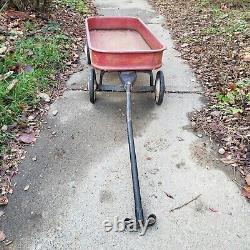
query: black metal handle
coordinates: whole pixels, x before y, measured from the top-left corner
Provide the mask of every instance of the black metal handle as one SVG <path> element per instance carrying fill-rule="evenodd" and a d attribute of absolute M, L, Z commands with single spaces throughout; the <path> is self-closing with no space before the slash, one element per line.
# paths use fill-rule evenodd
<path fill-rule="evenodd" d="M 144 223 L 144 219 L 142 206 L 141 199 L 140 188 L 138 175 L 137 162 L 135 148 L 133 133 L 132 120 L 132 115 L 131 94 L 131 89 L 132 83 L 128 82 L 127 81 L 126 88 L 126 99 L 127 103 L 126 107 L 127 121 L 127 131 L 129 148 L 130 156 L 131 168 L 133 187 L 134 196 L 135 208 L 135 213 L 136 221 L 138 224 L 140 220 L 143 224 Z"/>

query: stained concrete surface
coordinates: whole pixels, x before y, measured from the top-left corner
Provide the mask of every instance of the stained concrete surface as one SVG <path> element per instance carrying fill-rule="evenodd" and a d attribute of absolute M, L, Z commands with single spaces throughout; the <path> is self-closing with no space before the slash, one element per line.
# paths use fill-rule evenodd
<path fill-rule="evenodd" d="M 4 249 L 177 249 L 249 249 L 250 239 L 250 206 L 241 195 L 238 188 L 223 171 L 219 170 L 217 161 L 206 155 L 206 161 L 202 161 L 204 151 L 194 150 L 205 145 L 203 141 L 188 129 L 188 113 L 202 106 L 200 94 L 195 93 L 201 91 L 190 68 L 181 60 L 179 54 L 173 48 L 173 43 L 168 31 L 163 27 L 164 19 L 153 10 L 146 0 L 130 1 L 96 0 L 99 13 L 107 15 L 127 15 L 138 16 L 146 22 L 150 28 L 168 47 L 164 55 L 163 69 L 166 79 L 167 90 L 171 92 L 166 94 L 164 102 L 160 107 L 155 105 L 151 94 L 133 94 L 133 118 L 143 206 L 145 215 L 152 213 L 157 215 L 157 224 L 148 230 L 145 236 L 141 236 L 137 233 L 121 232 L 105 232 L 102 225 L 103 220 L 111 220 L 118 215 L 120 219 L 133 216 L 133 200 L 125 119 L 125 96 L 121 93 L 98 93 L 96 105 L 92 105 L 89 101 L 87 92 L 77 90 L 86 87 L 87 66 L 84 66 L 83 71 L 72 75 L 67 84 L 68 90 L 51 107 L 39 139 L 34 147 L 29 147 L 26 159 L 21 163 L 19 175 L 15 178 L 16 186 L 8 206 L 4 209 L 5 215 L 0 217 L 1 228 L 13 242 L 9 247 L 0 246 Z M 169 210 L 189 200 L 201 193 L 200 198 L 187 206 L 170 214 Z M 113 82 L 117 81 L 117 76 L 113 74 L 106 77 Z M 174 199 L 168 198 L 164 192 L 174 195 Z M 28 183 L 31 188 L 27 191 L 22 190 Z M 53 116 L 53 110 L 58 110 L 57 116 Z M 33 156 L 37 156 L 37 161 L 32 161 Z M 212 212 L 209 208 L 215 209 L 219 212 Z M 140 76 L 142 82 L 147 79 Z"/>

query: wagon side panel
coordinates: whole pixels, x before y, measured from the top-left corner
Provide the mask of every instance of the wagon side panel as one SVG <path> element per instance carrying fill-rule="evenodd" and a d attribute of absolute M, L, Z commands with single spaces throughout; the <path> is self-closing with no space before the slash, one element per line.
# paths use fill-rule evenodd
<path fill-rule="evenodd" d="M 163 52 L 145 53 L 111 53 L 99 52 L 91 50 L 91 56 L 92 64 L 95 68 L 103 70 L 138 70 L 150 70 L 155 69 L 161 67 L 162 61 L 162 56 Z"/>

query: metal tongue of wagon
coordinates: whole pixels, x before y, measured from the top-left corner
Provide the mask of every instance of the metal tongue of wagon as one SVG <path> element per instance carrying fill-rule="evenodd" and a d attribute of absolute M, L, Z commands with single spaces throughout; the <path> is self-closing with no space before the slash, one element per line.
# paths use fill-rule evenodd
<path fill-rule="evenodd" d="M 165 91 L 164 75 L 162 71 L 158 71 L 154 80 L 153 70 L 160 68 L 162 64 L 162 57 L 165 46 L 157 39 L 140 19 L 132 17 L 91 17 L 86 19 L 86 26 L 87 42 L 85 46 L 85 50 L 88 64 L 91 65 L 88 78 L 88 87 L 90 102 L 95 104 L 96 98 L 96 91 L 126 92 L 126 100 L 127 130 L 131 167 L 135 207 L 135 215 L 137 223 L 145 223 L 142 206 L 139 181 L 134 140 L 133 136 L 132 117 L 131 92 L 150 92 L 154 93 L 156 105 L 162 104 Z M 106 72 L 118 72 L 121 84 L 113 85 L 103 84 L 103 77 Z M 135 86 L 137 76 L 137 72 L 142 72 L 149 75 L 149 84 L 144 86 Z M 152 214 L 148 216 L 149 225 L 153 225 L 156 220 L 156 216 Z M 100 70 L 100 77 L 98 82 L 95 70 Z"/>

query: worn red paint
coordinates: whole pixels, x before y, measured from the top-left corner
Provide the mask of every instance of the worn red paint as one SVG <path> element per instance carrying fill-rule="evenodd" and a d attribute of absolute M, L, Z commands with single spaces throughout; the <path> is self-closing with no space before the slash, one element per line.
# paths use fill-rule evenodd
<path fill-rule="evenodd" d="M 140 19 L 132 17 L 91 17 L 86 19 L 86 29 L 87 39 L 90 50 L 91 59 L 93 67 L 102 70 L 110 71 L 129 70 L 152 70 L 161 67 L 162 63 L 162 56 L 165 46 L 157 39 Z"/>

